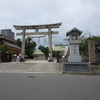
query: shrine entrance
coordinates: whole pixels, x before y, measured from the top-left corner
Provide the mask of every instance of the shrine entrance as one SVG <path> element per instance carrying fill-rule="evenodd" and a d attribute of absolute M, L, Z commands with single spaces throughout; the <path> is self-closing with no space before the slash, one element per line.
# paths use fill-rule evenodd
<path fill-rule="evenodd" d="M 62 23 L 54 23 L 56 24 L 52 24 L 40 25 L 33 25 L 23 26 L 17 25 L 13 25 L 16 30 L 22 30 L 22 32 L 21 33 L 17 33 L 16 35 L 21 36 L 22 34 L 22 48 L 21 53 L 25 55 L 25 36 L 28 35 L 28 36 L 31 35 L 46 35 L 47 34 L 48 35 L 48 39 L 49 51 L 49 57 L 48 61 L 51 62 L 53 61 L 52 54 L 52 34 L 58 34 L 58 31 L 52 31 L 52 28 L 59 28 L 60 27 Z M 39 29 L 48 29 L 48 31 L 46 32 L 39 32 Z M 26 30 L 31 30 L 33 29 L 36 31 L 34 32 L 26 32 Z"/>

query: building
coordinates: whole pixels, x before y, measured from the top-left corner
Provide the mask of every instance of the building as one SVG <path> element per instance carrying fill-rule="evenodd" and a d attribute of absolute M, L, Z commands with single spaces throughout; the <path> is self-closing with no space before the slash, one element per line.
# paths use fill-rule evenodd
<path fill-rule="evenodd" d="M 8 37 L 1 34 L 0 35 L 0 45 L 6 45 L 9 49 L 13 51 L 17 54 L 19 54 L 21 52 L 21 48 L 16 44 L 16 40 L 13 39 Z"/>
<path fill-rule="evenodd" d="M 57 51 L 57 62 L 60 62 L 67 61 L 67 57 L 66 57 L 68 54 L 68 47 L 69 46 L 65 45 L 59 44 L 61 45 L 55 45 L 53 48 L 54 51 Z M 66 58 L 66 59 L 65 60 L 65 58 Z"/>
<path fill-rule="evenodd" d="M 63 44 L 59 45 L 55 45 L 53 48 L 54 51 L 59 51 L 60 52 L 62 56 L 66 56 L 68 50 L 68 46 L 66 45 L 61 45 Z"/>
<path fill-rule="evenodd" d="M 34 55 L 34 59 L 37 60 L 45 60 L 46 58 L 44 53 L 40 51 L 36 51 L 32 54 Z"/>
<path fill-rule="evenodd" d="M 1 34 L 8 37 L 12 39 L 14 39 L 14 31 L 13 33 L 11 29 L 2 29 L 1 32 Z"/>

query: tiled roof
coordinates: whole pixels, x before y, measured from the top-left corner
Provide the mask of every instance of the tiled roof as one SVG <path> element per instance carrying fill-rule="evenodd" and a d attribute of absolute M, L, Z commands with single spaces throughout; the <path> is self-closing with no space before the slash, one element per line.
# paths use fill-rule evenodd
<path fill-rule="evenodd" d="M 10 47 L 20 49 L 22 49 L 17 45 L 9 42 L 3 41 L 4 44 Z"/>
<path fill-rule="evenodd" d="M 67 32 L 66 35 L 67 36 L 68 36 L 74 31 L 76 31 L 80 34 L 78 35 L 81 35 L 83 31 L 80 30 L 75 27 L 74 28 Z"/>

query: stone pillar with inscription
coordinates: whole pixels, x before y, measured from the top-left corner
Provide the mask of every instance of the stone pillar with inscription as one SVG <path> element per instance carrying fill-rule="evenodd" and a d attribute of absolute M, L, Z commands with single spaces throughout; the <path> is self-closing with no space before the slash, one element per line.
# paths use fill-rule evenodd
<path fill-rule="evenodd" d="M 88 47 L 89 55 L 89 62 L 95 62 L 96 58 L 95 60 L 95 42 L 92 40 L 91 39 L 88 43 Z"/>

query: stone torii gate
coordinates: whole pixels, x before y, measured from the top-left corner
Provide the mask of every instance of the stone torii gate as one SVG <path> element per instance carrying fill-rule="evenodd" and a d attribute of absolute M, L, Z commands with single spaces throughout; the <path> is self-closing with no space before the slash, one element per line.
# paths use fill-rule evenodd
<path fill-rule="evenodd" d="M 28 35 L 43 35 L 48 34 L 48 38 L 49 52 L 49 57 L 48 61 L 50 62 L 53 61 L 52 56 L 52 34 L 58 34 L 58 31 L 53 31 L 50 29 L 55 28 L 59 28 L 60 27 L 62 23 L 54 23 L 56 24 L 52 24 L 40 25 L 33 25 L 23 26 L 17 25 L 13 25 L 16 30 L 22 30 L 22 32 L 20 33 L 15 34 L 18 35 L 22 35 L 22 49 L 21 53 L 25 55 L 25 36 Z M 39 32 L 39 29 L 48 29 L 48 31 L 46 32 Z M 30 30 L 33 29 L 36 31 L 34 32 L 27 32 L 26 34 L 26 30 Z"/>

